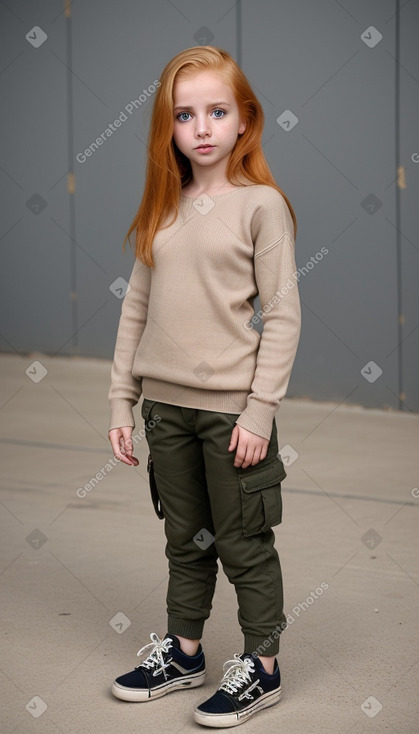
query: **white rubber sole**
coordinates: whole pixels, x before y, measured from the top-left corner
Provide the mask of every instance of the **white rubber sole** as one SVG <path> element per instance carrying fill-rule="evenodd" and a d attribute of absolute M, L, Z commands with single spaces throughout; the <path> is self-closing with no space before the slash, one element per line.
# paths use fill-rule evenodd
<path fill-rule="evenodd" d="M 254 714 L 261 710 L 277 704 L 281 697 L 281 687 L 273 691 L 265 694 L 258 699 L 243 710 L 239 712 L 235 712 L 224 714 L 213 714 L 201 712 L 196 708 L 193 713 L 195 721 L 202 725 L 217 728 L 224 728 L 237 726 L 243 723 L 247 720 Z"/>
<path fill-rule="evenodd" d="M 115 681 L 112 685 L 111 691 L 116 698 L 131 702 L 146 702 L 163 696 L 175 690 L 188 689 L 200 686 L 205 682 L 206 672 L 201 670 L 201 672 L 177 679 L 167 683 L 164 683 L 157 687 L 150 690 L 146 689 L 134 689 L 125 687 L 120 685 Z"/>

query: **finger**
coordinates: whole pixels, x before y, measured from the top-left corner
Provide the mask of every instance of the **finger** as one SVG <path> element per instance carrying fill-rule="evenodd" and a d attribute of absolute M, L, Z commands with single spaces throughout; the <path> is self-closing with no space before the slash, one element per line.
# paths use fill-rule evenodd
<path fill-rule="evenodd" d="M 233 428 L 233 430 L 231 436 L 230 443 L 228 449 L 230 451 L 234 450 L 236 448 L 239 436 L 239 429 L 237 425 Z"/>
<path fill-rule="evenodd" d="M 132 464 L 131 458 L 127 453 L 125 446 L 124 439 L 122 435 L 120 435 L 117 444 L 114 448 L 114 455 L 117 460 L 123 463 L 130 465 Z"/>
<path fill-rule="evenodd" d="M 243 447 L 240 446 L 240 443 L 237 448 L 234 460 L 234 464 L 235 468 L 242 467 L 243 462 L 245 459 L 245 451 L 243 451 Z"/>
<path fill-rule="evenodd" d="M 121 462 L 130 466 L 134 465 L 132 464 L 138 465 L 138 460 L 134 458 L 136 457 L 129 456 L 125 454 L 122 452 L 117 452 L 119 453 L 115 454 L 115 458 Z M 137 462 L 137 464 L 134 463 Z"/>
<path fill-rule="evenodd" d="M 258 449 L 255 449 L 251 463 L 254 467 L 254 465 L 258 464 L 261 459 L 260 452 Z"/>
<path fill-rule="evenodd" d="M 255 448 L 254 455 L 252 463 L 254 465 L 258 463 L 264 459 L 266 457 L 267 453 L 267 444 L 265 443 L 261 444 L 259 442 Z"/>
<path fill-rule="evenodd" d="M 139 462 L 132 454 L 132 449 L 127 448 L 125 444 L 121 442 L 122 445 L 119 449 L 118 456 L 123 463 L 127 463 L 132 466 L 133 464 L 137 466 Z"/>
<path fill-rule="evenodd" d="M 132 451 L 132 427 L 121 427 L 123 428 L 112 429 L 107 433 L 110 441 L 115 459 L 130 466 L 133 465 L 138 466 L 139 463 L 137 459 L 131 455 Z M 131 443 L 131 449 L 125 444 L 130 441 Z"/>
<path fill-rule="evenodd" d="M 109 436 L 114 455 L 118 454 L 120 449 L 119 436 L 115 434 L 113 436 L 111 433 L 110 438 Z"/>
<path fill-rule="evenodd" d="M 125 452 L 130 453 L 132 453 L 133 448 L 132 435 L 132 428 L 130 427 L 124 427 L 121 429 L 122 433 L 122 439 Z"/>
<path fill-rule="evenodd" d="M 250 464 L 252 460 L 253 456 L 253 449 L 245 442 L 239 440 L 238 448 L 236 453 L 235 466 L 239 466 L 242 468 L 247 468 Z"/>
<path fill-rule="evenodd" d="M 260 456 L 260 460 L 263 460 L 265 457 L 266 459 L 268 448 L 268 444 L 267 444 L 262 447 L 262 448 Z"/>
<path fill-rule="evenodd" d="M 251 450 L 249 446 L 246 452 L 245 460 L 242 465 L 242 468 L 246 468 L 251 465 L 253 465 L 253 459 L 254 455 Z"/>

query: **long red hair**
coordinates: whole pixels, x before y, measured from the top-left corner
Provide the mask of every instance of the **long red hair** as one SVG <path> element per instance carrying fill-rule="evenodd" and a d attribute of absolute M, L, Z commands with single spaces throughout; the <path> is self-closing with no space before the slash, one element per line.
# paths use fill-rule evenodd
<path fill-rule="evenodd" d="M 136 231 L 135 244 L 136 258 L 153 268 L 152 245 L 155 234 L 165 219 L 173 210 L 174 216 L 167 226 L 171 225 L 177 218 L 182 187 L 192 180 L 192 171 L 189 159 L 180 152 L 173 140 L 173 95 L 175 82 L 200 71 L 212 71 L 220 73 L 233 92 L 239 111 L 240 118 L 246 121 L 246 129 L 238 138 L 231 153 L 226 170 L 227 180 L 234 185 L 241 185 L 245 179 L 254 184 L 263 184 L 272 186 L 283 196 L 289 208 L 293 220 L 295 236 L 297 231 L 297 221 L 292 205 L 285 194 L 275 182 L 264 155 L 261 142 L 264 124 L 264 112 L 245 75 L 232 57 L 225 50 L 209 46 L 195 46 L 180 52 L 168 63 L 162 72 L 153 107 L 148 139 L 148 155 L 144 193 L 138 210 L 124 240 L 123 249 L 132 232 Z"/>

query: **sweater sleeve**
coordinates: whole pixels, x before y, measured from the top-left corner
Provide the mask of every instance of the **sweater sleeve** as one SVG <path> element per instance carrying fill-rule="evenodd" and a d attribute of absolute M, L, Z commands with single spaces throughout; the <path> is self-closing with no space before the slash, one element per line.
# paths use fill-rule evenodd
<path fill-rule="evenodd" d="M 108 395 L 110 406 L 110 429 L 125 426 L 135 426 L 135 422 L 132 408 L 137 404 L 142 392 L 142 379 L 135 379 L 132 373 L 135 354 L 146 324 L 151 278 L 151 269 L 136 258 L 133 267 L 129 282 L 129 287 L 122 304 L 111 373 L 111 383 Z"/>
<path fill-rule="evenodd" d="M 285 199 L 274 188 L 265 203 L 257 208 L 252 219 L 252 237 L 254 244 L 254 265 L 255 279 L 259 294 L 261 309 L 257 313 L 263 321 L 263 331 L 259 344 L 255 371 L 245 410 L 239 416 L 236 423 L 246 429 L 265 438 L 270 439 L 274 417 L 281 400 L 285 396 L 298 346 L 301 328 L 301 313 L 295 256 L 294 224 Z"/>

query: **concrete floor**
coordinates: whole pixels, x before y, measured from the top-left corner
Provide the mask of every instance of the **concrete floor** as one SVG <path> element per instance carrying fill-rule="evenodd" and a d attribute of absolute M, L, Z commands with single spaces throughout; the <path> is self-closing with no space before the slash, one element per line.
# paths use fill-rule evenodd
<path fill-rule="evenodd" d="M 138 664 L 137 650 L 148 642 L 152 630 L 163 637 L 166 631 L 165 593 L 168 575 L 162 522 L 154 514 L 149 495 L 146 467 L 147 447 L 144 439 L 138 445 L 139 468 L 112 465 L 84 498 L 76 495 L 113 457 L 107 438 L 110 362 L 92 359 L 31 356 L 1 355 L 0 433 L 2 474 L 0 579 L 2 596 L 2 622 L 0 731 L 4 734 L 77 734 L 154 732 L 176 734 L 205 730 L 192 722 L 192 709 L 218 688 L 223 662 L 242 650 L 234 590 L 220 570 L 212 615 L 206 626 L 203 641 L 208 671 L 205 686 L 189 691 L 178 691 L 154 702 L 131 704 L 115 700 L 108 691 L 114 678 Z M 282 635 L 279 659 L 283 681 L 283 702 L 242 724 L 242 731 L 293 734 L 357 734 L 383 732 L 410 734 L 418 732 L 418 595 L 419 414 L 389 412 L 307 400 L 284 399 L 277 418 L 281 454 L 294 457 L 283 483 L 284 523 L 275 529 L 283 570 L 289 627 Z M 139 406 L 135 407 L 138 432 L 143 427 Z"/>

